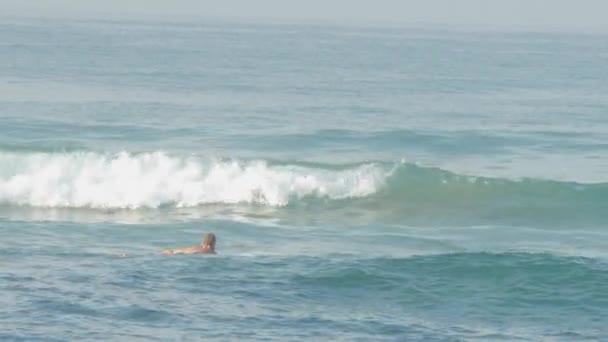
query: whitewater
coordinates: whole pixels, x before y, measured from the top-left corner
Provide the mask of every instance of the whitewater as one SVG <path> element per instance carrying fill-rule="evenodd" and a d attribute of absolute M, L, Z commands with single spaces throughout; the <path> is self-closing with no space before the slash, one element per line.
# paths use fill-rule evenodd
<path fill-rule="evenodd" d="M 433 30 L 418 28 L 372 28 L 209 20 L 198 22 L 53 20 L 6 17 L 0 23 L 0 341 L 121 340 L 214 340 L 471 341 L 608 340 L 608 205 L 608 73 L 605 34 Z M 217 256 L 161 256 L 162 249 L 196 244 L 210 230 L 218 236 Z"/>
<path fill-rule="evenodd" d="M 243 162 L 235 160 L 204 160 L 194 157 L 183 158 L 173 157 L 161 152 L 145 153 L 136 156 L 125 152 L 114 155 L 104 155 L 88 152 L 77 153 L 39 154 L 0 154 L 0 162 L 6 166 L 3 178 L 0 182 L 0 201 L 11 204 L 45 207 L 96 208 L 125 208 L 134 209 L 143 207 L 156 208 L 163 205 L 186 207 L 215 203 L 256 203 L 277 206 L 287 205 L 290 197 L 297 198 L 308 196 L 326 197 L 332 199 L 362 197 L 378 190 L 391 172 L 378 165 L 367 164 L 351 169 L 328 171 L 295 165 L 280 165 L 270 166 L 263 160 Z"/>

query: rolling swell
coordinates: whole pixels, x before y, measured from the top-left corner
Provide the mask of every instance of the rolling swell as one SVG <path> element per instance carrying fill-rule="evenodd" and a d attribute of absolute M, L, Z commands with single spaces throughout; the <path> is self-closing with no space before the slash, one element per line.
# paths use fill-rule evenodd
<path fill-rule="evenodd" d="M 602 335 L 603 327 L 600 322 L 586 316 L 579 317 L 561 316 L 556 312 L 575 312 L 582 309 L 599 316 L 608 301 L 603 285 L 608 279 L 608 270 L 605 263 L 592 259 L 577 257 L 565 257 L 542 253 L 456 253 L 405 258 L 375 258 L 325 265 L 321 268 L 309 267 L 308 272 L 292 277 L 292 281 L 299 284 L 317 296 L 344 296 L 368 301 L 364 305 L 380 305 L 409 309 L 416 308 L 417 314 L 432 321 L 445 320 L 453 324 L 466 319 L 477 322 L 485 318 L 490 312 L 492 316 L 503 317 L 508 316 L 523 323 L 529 320 L 550 320 L 555 323 L 548 333 L 562 337 L 567 332 L 560 328 L 575 320 L 581 326 L 586 326 L 587 338 L 596 339 Z M 459 312 L 459 317 L 451 316 L 445 312 Z"/>
<path fill-rule="evenodd" d="M 517 179 L 493 178 L 462 175 L 435 168 L 425 168 L 410 164 L 402 164 L 387 181 L 387 186 L 375 195 L 378 201 L 399 210 L 403 215 L 414 218 L 444 217 L 451 221 L 474 219 L 492 222 L 522 223 L 528 221 L 569 224 L 574 221 L 579 222 L 605 222 L 608 216 L 603 207 L 608 197 L 608 183 L 599 183 L 587 184 L 533 178 Z"/>
<path fill-rule="evenodd" d="M 402 258 L 379 257 L 375 258 L 366 258 L 344 262 L 322 263 L 316 269 L 314 264 L 301 269 L 308 269 L 311 273 L 299 274 L 293 280 L 311 287 L 336 289 L 336 287 L 369 289 L 376 286 L 384 290 L 392 289 L 419 301 L 415 292 L 425 293 L 435 291 L 446 292 L 440 297 L 450 296 L 459 297 L 453 292 L 455 286 L 462 290 L 468 285 L 471 294 L 478 292 L 485 282 L 486 286 L 503 287 L 501 291 L 491 293 L 503 293 L 505 297 L 533 295 L 536 290 L 550 292 L 569 287 L 571 292 L 606 302 L 608 298 L 603 292 L 602 286 L 608 279 L 608 266 L 604 261 L 582 257 L 563 256 L 545 253 L 526 253 L 516 252 L 500 253 L 472 252 L 470 253 L 451 253 L 431 255 L 419 255 Z M 431 286 L 424 282 L 446 282 L 441 286 Z M 567 300 L 556 295 L 554 301 Z M 408 290 L 403 284 L 408 284 L 413 287 Z M 575 283 L 568 282 L 573 279 L 577 279 Z M 567 299 L 575 302 L 575 297 Z M 416 288 L 415 283 L 421 285 Z"/>
<path fill-rule="evenodd" d="M 125 209 L 172 207 L 180 208 L 222 204 L 227 205 L 246 204 L 314 210 L 347 208 L 411 218 L 446 217 L 453 219 L 468 217 L 493 220 L 501 217 L 524 218 L 528 216 L 538 218 L 585 218 L 607 219 L 602 205 L 608 198 L 608 183 L 586 184 L 536 179 L 517 180 L 460 175 L 436 168 L 423 167 L 403 162 L 370 162 L 339 165 L 260 160 L 214 159 L 195 156 L 178 156 L 162 152 L 136 153 L 123 152 L 115 154 L 80 151 L 56 152 L 0 151 L 0 204 L 52 208 Z"/>

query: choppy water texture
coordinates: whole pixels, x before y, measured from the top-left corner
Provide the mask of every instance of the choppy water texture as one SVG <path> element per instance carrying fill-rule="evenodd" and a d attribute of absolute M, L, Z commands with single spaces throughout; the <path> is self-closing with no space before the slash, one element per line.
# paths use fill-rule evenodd
<path fill-rule="evenodd" d="M 6 18 L 0 24 L 0 339 L 20 341 L 109 340 L 519 340 L 608 340 L 608 131 L 608 36 L 583 34 L 478 32 L 222 22 L 65 21 Z M 205 230 L 218 234 L 218 256 L 164 256 L 157 253 L 164 247 L 197 244 Z"/>

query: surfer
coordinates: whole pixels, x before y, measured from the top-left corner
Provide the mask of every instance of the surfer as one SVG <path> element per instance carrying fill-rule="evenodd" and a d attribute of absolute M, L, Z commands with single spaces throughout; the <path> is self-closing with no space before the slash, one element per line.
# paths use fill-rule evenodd
<path fill-rule="evenodd" d="M 172 249 L 167 249 L 163 250 L 162 254 L 166 255 L 181 254 L 215 254 L 215 250 L 216 238 L 213 233 L 206 233 L 200 245 L 189 247 L 184 247 Z"/>

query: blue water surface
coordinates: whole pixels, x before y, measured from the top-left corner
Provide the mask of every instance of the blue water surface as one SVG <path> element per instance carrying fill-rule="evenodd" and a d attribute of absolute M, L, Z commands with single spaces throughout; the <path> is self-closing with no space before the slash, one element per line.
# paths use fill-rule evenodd
<path fill-rule="evenodd" d="M 215 20 L 168 22 L 125 20 L 59 20 L 6 17 L 0 24 L 0 340 L 12 341 L 119 340 L 236 340 L 453 341 L 458 340 L 571 341 L 608 339 L 608 213 L 605 209 L 608 198 L 608 47 L 605 34 L 453 31 L 423 28 L 382 28 L 234 22 Z M 163 248 L 197 244 L 208 230 L 218 235 L 218 255 L 160 255 Z"/>

